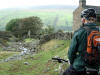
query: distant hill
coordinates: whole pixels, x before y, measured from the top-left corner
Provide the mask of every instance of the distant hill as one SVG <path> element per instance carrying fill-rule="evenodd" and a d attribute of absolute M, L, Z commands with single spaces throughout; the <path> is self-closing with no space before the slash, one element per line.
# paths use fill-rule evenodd
<path fill-rule="evenodd" d="M 72 13 L 74 9 L 75 11 L 76 6 L 72 7 L 74 6 L 62 6 L 54 5 L 52 6 L 38 6 L 34 7 L 20 8 L 12 8 L 8 9 L 0 10 L 0 30 L 5 30 L 5 27 L 8 22 L 12 19 L 19 18 L 23 18 L 31 16 L 37 16 L 41 18 L 45 26 L 46 25 L 52 25 L 56 27 L 61 28 L 61 26 L 69 26 L 67 27 L 72 26 L 72 21 L 73 23 L 72 18 Z M 64 30 L 68 29 L 69 28 L 64 28 Z"/>
<path fill-rule="evenodd" d="M 61 5 L 54 5 L 50 6 L 52 5 L 49 5 L 45 6 L 40 6 L 30 7 L 28 8 L 37 9 L 74 9 L 78 6 L 73 6 Z"/>

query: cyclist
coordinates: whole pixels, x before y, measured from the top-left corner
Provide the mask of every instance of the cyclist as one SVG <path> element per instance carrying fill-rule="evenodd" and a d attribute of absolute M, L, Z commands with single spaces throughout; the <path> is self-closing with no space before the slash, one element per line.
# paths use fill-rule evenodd
<path fill-rule="evenodd" d="M 85 28 L 84 27 L 86 26 L 91 29 L 97 29 L 96 26 L 96 22 L 95 24 L 96 20 L 96 13 L 94 9 L 92 8 L 87 8 L 89 9 L 84 9 L 81 13 L 81 20 L 83 25 L 76 31 L 75 32 L 73 36 L 72 41 L 70 47 L 68 51 L 68 56 L 70 63 L 70 67 L 62 74 L 65 75 L 87 75 L 86 69 L 86 65 L 87 65 L 84 58 L 84 55 L 86 54 L 84 54 L 87 49 L 87 32 Z M 89 74 L 91 75 L 98 75 L 99 67 L 100 66 L 96 66 L 88 65 L 90 68 L 96 69 L 96 71 L 92 73 Z"/>

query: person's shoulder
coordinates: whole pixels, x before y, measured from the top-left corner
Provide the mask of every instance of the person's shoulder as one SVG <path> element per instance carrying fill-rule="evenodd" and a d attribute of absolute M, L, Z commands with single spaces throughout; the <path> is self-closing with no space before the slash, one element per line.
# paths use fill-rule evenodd
<path fill-rule="evenodd" d="M 82 34 L 85 30 L 84 27 L 80 27 L 79 29 L 74 32 L 74 34 L 78 35 Z"/>
<path fill-rule="evenodd" d="M 84 27 L 80 27 L 79 29 L 74 32 L 73 38 L 75 38 L 80 39 L 82 35 L 85 35 L 86 29 L 85 31 Z"/>

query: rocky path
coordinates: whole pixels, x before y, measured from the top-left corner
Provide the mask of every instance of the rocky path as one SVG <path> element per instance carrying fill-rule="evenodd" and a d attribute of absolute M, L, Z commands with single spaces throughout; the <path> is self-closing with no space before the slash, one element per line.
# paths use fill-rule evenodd
<path fill-rule="evenodd" d="M 6 49 L 11 49 L 15 48 L 16 50 L 14 51 L 19 51 L 21 53 L 17 54 L 13 54 L 15 55 L 9 57 L 5 59 L 0 60 L 0 63 L 12 61 L 25 59 L 24 58 L 25 56 L 30 55 L 36 54 L 35 51 L 37 50 L 35 50 L 39 43 L 38 42 L 40 41 L 34 41 L 34 42 L 26 44 L 20 42 L 12 43 L 11 46 L 10 46 L 7 48 Z M 9 51 L 10 50 L 8 50 L 8 51 Z"/>
<path fill-rule="evenodd" d="M 11 61 L 17 60 L 21 60 L 25 58 L 24 57 L 27 55 L 28 55 L 32 54 L 25 48 L 24 47 L 25 50 L 20 52 L 19 54 L 14 54 L 14 55 L 9 57 L 5 59 L 2 59 L 0 62 L 1 63 Z"/>

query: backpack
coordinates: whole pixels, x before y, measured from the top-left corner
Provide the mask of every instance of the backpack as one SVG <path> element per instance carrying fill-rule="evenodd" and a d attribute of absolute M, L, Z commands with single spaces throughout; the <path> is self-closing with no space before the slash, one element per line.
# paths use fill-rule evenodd
<path fill-rule="evenodd" d="M 94 29 L 90 29 L 89 27 L 83 27 L 86 29 L 87 33 L 87 49 L 85 55 L 85 62 L 90 65 L 100 65 L 100 32 L 98 28 Z"/>

